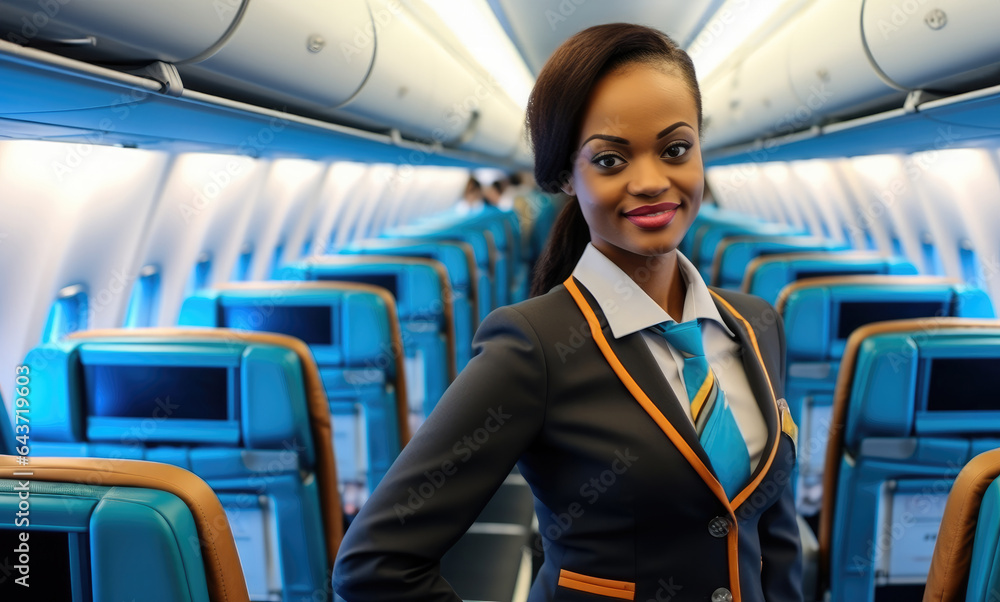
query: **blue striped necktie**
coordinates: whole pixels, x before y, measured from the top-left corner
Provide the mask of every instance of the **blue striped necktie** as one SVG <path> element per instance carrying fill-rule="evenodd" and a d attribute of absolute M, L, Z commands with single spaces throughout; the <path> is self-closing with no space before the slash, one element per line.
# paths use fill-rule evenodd
<path fill-rule="evenodd" d="M 727 401 L 705 356 L 699 320 L 693 320 L 681 323 L 667 321 L 650 328 L 661 335 L 684 357 L 683 368 L 683 378 L 690 403 L 692 416 L 699 439 L 728 497 L 731 501 L 747 483 L 750 476 L 750 459 L 746 444 Z"/>

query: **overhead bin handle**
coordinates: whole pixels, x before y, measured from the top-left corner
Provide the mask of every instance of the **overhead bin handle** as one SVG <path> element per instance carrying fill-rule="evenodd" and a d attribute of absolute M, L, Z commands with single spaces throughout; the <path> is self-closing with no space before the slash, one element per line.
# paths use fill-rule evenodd
<path fill-rule="evenodd" d="M 173 64 L 157 61 L 139 69 L 126 71 L 129 73 L 154 80 L 161 84 L 161 88 L 160 93 L 170 96 L 180 97 L 184 90 L 183 84 L 179 72 Z"/>

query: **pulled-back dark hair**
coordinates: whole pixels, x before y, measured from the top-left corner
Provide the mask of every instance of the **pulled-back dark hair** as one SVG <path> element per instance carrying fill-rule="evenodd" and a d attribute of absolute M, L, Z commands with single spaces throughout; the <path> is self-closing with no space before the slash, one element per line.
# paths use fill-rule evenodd
<path fill-rule="evenodd" d="M 604 75 L 620 67 L 635 63 L 664 64 L 675 67 L 691 90 L 696 106 L 700 132 L 702 115 L 701 98 L 693 64 L 689 56 L 667 36 L 658 30 L 634 24 L 616 23 L 591 27 L 571 37 L 554 52 L 540 72 L 527 104 L 527 123 L 535 158 L 535 177 L 538 184 L 545 192 L 558 193 L 571 174 L 576 145 L 587 102 L 593 88 Z M 531 297 L 543 294 L 569 277 L 590 239 L 589 230 L 576 198 L 571 198 L 560 211 L 545 248 L 536 265 L 531 288 Z"/>

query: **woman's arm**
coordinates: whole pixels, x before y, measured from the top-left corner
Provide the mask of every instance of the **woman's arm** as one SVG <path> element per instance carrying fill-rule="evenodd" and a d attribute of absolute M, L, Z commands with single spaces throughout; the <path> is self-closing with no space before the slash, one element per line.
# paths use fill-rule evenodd
<path fill-rule="evenodd" d="M 410 600 L 461 600 L 440 574 L 439 558 L 463 535 L 493 495 L 543 425 L 546 394 L 546 368 L 541 344 L 527 320 L 515 309 L 508 307 L 496 310 L 481 324 L 473 344 L 476 355 L 446 392 L 432 413 L 400 455 L 348 529 L 339 552 L 334 573 L 334 590 L 348 602 L 374 601 L 403 602 Z"/>

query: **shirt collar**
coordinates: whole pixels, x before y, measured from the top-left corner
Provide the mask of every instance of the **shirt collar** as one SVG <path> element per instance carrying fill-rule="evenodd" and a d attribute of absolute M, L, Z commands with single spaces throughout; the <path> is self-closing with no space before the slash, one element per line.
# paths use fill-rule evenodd
<path fill-rule="evenodd" d="M 593 295 L 606 317 L 613 336 L 617 339 L 669 320 L 674 319 L 644 292 L 639 285 L 589 242 L 572 275 Z M 681 322 L 699 319 L 716 321 L 731 339 L 736 337 L 723 321 L 709 291 L 697 269 L 680 251 L 675 251 L 679 271 L 687 286 Z"/>

